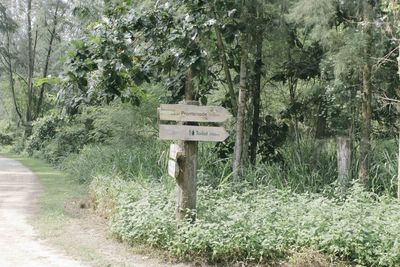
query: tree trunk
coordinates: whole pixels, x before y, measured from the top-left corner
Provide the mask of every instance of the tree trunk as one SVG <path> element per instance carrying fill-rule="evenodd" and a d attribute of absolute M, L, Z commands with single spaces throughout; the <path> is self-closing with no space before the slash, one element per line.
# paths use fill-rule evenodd
<path fill-rule="evenodd" d="M 178 141 L 178 144 L 184 152 L 184 155 L 178 159 L 178 163 L 180 170 L 176 180 L 177 184 L 176 188 L 177 194 L 177 200 L 176 217 L 178 221 L 189 219 L 194 222 L 196 215 L 195 213 L 196 209 L 197 187 L 197 160 L 198 142 L 190 141 Z M 191 67 L 188 72 L 185 91 L 185 104 L 196 104 L 194 100 L 193 77 L 193 72 Z"/>
<path fill-rule="evenodd" d="M 234 151 L 233 174 L 236 178 L 242 175 L 243 161 L 244 161 L 243 156 L 244 139 L 245 129 L 246 107 L 247 95 L 247 75 L 248 53 L 247 49 L 248 43 L 247 36 L 243 36 L 242 45 L 242 51 L 240 69 L 240 83 L 239 98 L 237 119 L 236 128 L 236 139 Z"/>
<path fill-rule="evenodd" d="M 258 37 L 257 44 L 256 59 L 254 73 L 255 71 L 255 80 L 253 92 L 253 105 L 254 111 L 253 109 L 252 127 L 252 131 L 250 139 L 250 161 L 252 165 L 256 164 L 258 142 L 259 138 L 259 122 L 260 112 L 261 104 L 260 106 L 261 90 L 262 68 L 263 64 L 262 59 L 263 38 L 260 32 Z"/>
<path fill-rule="evenodd" d="M 369 65 L 365 65 L 363 71 L 363 85 L 362 108 L 362 125 L 361 132 L 360 155 L 360 165 L 358 175 L 359 181 L 363 184 L 365 184 L 367 180 L 369 167 L 370 136 L 371 122 L 372 110 L 371 105 L 372 95 L 370 82 L 371 76 L 371 69 Z"/>
<path fill-rule="evenodd" d="M 28 103 L 27 104 L 26 117 L 25 122 L 26 120 L 26 125 L 25 136 L 29 136 L 31 131 L 31 127 L 29 127 L 30 124 L 32 120 L 33 93 L 33 83 L 34 61 L 33 43 L 32 36 L 32 22 L 31 18 L 32 4 L 32 0 L 27 0 L 27 22 L 28 44 L 28 86 L 27 99 Z"/>
<path fill-rule="evenodd" d="M 338 137 L 337 142 L 337 156 L 338 178 L 338 183 L 342 194 L 344 193 L 349 183 L 350 172 L 351 166 L 351 146 L 350 139 L 346 137 Z"/>
<path fill-rule="evenodd" d="M 229 91 L 230 99 L 231 99 L 232 111 L 233 116 L 237 116 L 237 99 L 233 84 L 233 83 L 229 67 L 226 56 L 225 45 L 224 45 L 222 37 L 218 27 L 216 25 L 215 27 L 215 31 L 217 39 L 217 44 L 219 52 L 219 54 L 222 64 L 224 70 L 225 76 Z"/>
<path fill-rule="evenodd" d="M 23 117 L 18 105 L 16 97 L 15 89 L 15 85 L 13 73 L 12 59 L 10 47 L 11 39 L 10 34 L 8 31 L 6 34 L 7 40 L 6 47 L 7 51 L 6 53 L 7 58 L 4 59 L 7 65 L 7 67 L 8 71 L 10 88 L 12 96 L 13 103 L 16 113 L 17 114 L 20 121 L 23 122 Z"/>
<path fill-rule="evenodd" d="M 53 18 L 53 26 L 50 35 L 49 43 L 46 56 L 45 65 L 43 71 L 43 78 L 47 78 L 48 72 L 49 64 L 53 46 L 53 44 L 56 34 L 56 30 L 58 22 L 58 13 L 60 1 L 57 1 L 57 3 Z M 44 82 L 41 86 L 40 90 L 39 97 L 36 108 L 36 113 L 35 118 L 39 117 L 41 112 L 43 102 L 45 87 L 46 89 L 46 85 Z"/>
<path fill-rule="evenodd" d="M 369 166 L 370 138 L 371 127 L 372 113 L 372 101 L 371 70 L 371 65 L 370 60 L 372 40 L 371 16 L 372 8 L 370 4 L 364 2 L 364 19 L 365 25 L 364 31 L 366 35 L 367 40 L 367 44 L 364 52 L 365 62 L 362 73 L 363 75 L 362 103 L 362 123 L 361 132 L 360 155 L 360 164 L 359 168 L 358 177 L 359 181 L 363 184 L 365 184 L 368 178 Z"/>

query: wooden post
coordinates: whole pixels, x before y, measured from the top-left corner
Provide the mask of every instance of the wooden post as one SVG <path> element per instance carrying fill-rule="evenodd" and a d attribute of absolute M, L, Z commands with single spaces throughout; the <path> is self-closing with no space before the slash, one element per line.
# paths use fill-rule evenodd
<path fill-rule="evenodd" d="M 177 196 L 176 217 L 179 222 L 188 218 L 193 222 L 195 220 L 195 216 L 197 192 L 197 161 L 198 141 L 178 141 L 178 144 L 183 152 L 182 156 L 178 158 L 179 172 L 176 180 L 177 184 L 176 189 Z M 185 91 L 185 99 L 184 104 L 191 105 L 198 105 L 198 102 L 194 101 L 193 78 L 193 72 L 191 67 L 188 72 Z"/>
<path fill-rule="evenodd" d="M 338 137 L 337 140 L 337 153 L 338 175 L 338 181 L 340 188 L 340 189 L 343 194 L 349 182 L 351 163 L 351 146 L 350 148 L 351 143 L 349 138 L 345 137 Z"/>
<path fill-rule="evenodd" d="M 400 134 L 399 132 L 398 147 L 398 164 L 397 181 L 397 198 L 400 199 Z"/>
<path fill-rule="evenodd" d="M 399 149 L 398 154 L 398 164 L 397 181 L 397 186 L 398 184 L 397 192 L 397 196 L 399 200 L 400 198 L 400 130 L 399 132 L 398 149 Z M 398 73 L 400 79 L 400 43 L 399 45 L 399 53 L 397 58 L 398 68 Z M 400 103 L 399 103 L 396 105 L 398 113 L 400 110 L 400 104 Z M 396 6 L 397 7 L 398 7 L 397 3 Z"/>

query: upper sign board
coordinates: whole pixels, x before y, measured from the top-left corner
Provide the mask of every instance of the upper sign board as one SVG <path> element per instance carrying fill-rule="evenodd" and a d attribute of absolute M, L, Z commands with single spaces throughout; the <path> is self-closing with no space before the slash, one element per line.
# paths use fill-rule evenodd
<path fill-rule="evenodd" d="M 190 122 L 223 122 L 227 120 L 232 116 L 225 108 L 218 106 L 200 106 L 180 104 L 161 104 L 159 111 L 159 119 L 162 121 L 167 121 Z"/>

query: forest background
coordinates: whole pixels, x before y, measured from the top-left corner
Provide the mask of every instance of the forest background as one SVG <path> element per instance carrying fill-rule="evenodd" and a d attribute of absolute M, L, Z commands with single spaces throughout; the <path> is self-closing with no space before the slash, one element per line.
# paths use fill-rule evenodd
<path fill-rule="evenodd" d="M 298 255 L 318 255 L 326 262 L 344 262 L 369 266 L 400 266 L 400 214 L 398 210 L 400 190 L 400 166 L 398 162 L 400 59 L 399 53 L 400 41 L 399 0 L 362 0 L 350 1 L 328 0 L 236 0 L 214 1 L 186 0 L 142 1 L 126 0 L 102 1 L 24 0 L 0 1 L 0 143 L 16 152 L 42 158 L 70 173 L 88 188 L 97 212 L 110 219 L 110 227 L 116 237 L 132 244 L 146 244 L 184 260 L 202 259 L 210 263 L 225 264 L 241 261 L 248 263 L 273 263 L 297 260 Z M 184 221 L 177 228 L 174 216 L 175 180 L 167 175 L 169 142 L 158 140 L 157 107 L 162 103 L 177 103 L 182 100 L 188 87 L 194 90 L 192 98 L 202 105 L 219 105 L 228 109 L 235 117 L 225 126 L 232 135 L 223 143 L 203 143 L 199 145 L 198 196 L 196 222 Z"/>

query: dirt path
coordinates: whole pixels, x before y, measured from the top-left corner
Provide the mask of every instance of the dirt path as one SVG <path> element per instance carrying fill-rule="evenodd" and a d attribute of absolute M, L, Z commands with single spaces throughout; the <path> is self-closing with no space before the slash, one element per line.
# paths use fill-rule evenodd
<path fill-rule="evenodd" d="M 43 239 L 39 235 L 29 223 L 32 217 L 38 210 L 38 197 L 42 191 L 41 185 L 35 175 L 27 168 L 17 161 L 0 156 L 0 267 L 34 267 L 38 266 L 55 267 L 105 266 L 112 267 L 128 266 L 137 267 L 178 267 L 201 266 L 196 264 L 192 265 L 180 263 L 176 264 L 164 259 L 154 251 L 149 254 L 143 251 L 147 256 L 137 252 L 126 244 L 122 244 L 111 237 L 105 220 L 97 216 L 89 209 L 80 209 L 81 200 L 71 201 L 65 204 L 65 221 L 56 234 L 51 234 Z M 72 255 L 76 259 L 80 259 L 84 264 L 62 254 Z"/>
<path fill-rule="evenodd" d="M 31 225 L 27 221 L 36 209 L 36 200 L 41 191 L 40 185 L 38 181 L 31 171 L 15 160 L 0 157 L 0 266 L 4 267 L 9 266 L 54 266 L 61 267 L 66 266 L 70 267 L 83 266 L 84 265 L 63 255 L 58 251 L 46 245 L 43 241 L 38 239 Z"/>

